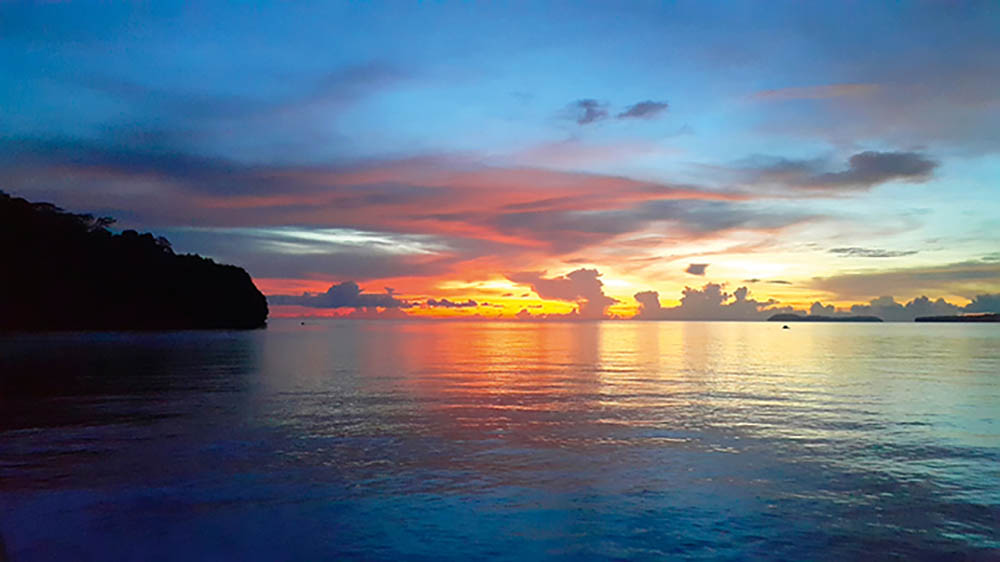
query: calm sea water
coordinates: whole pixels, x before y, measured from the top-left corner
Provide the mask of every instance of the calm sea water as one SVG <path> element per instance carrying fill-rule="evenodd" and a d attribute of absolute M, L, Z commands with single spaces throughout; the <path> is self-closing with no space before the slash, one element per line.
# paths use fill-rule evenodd
<path fill-rule="evenodd" d="M 1000 559 L 1000 325 L 796 324 L 789 331 L 768 323 L 581 323 L 573 324 L 334 322 L 310 325 L 278 320 L 267 331 L 21 335 L 0 337 L 0 529 L 8 560 L 471 560 L 784 559 Z"/>

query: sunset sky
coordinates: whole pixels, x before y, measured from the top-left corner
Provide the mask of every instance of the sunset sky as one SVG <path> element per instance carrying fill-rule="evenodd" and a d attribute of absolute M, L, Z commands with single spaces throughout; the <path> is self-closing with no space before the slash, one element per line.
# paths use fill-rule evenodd
<path fill-rule="evenodd" d="M 0 189 L 20 197 L 119 219 L 116 228 L 145 229 L 170 238 L 176 251 L 197 253 L 246 268 L 271 302 L 272 315 L 547 317 L 634 317 L 686 319 L 755 319 L 783 309 L 809 310 L 815 301 L 845 311 L 887 314 L 913 299 L 912 312 L 984 311 L 1000 300 L 1000 4 L 993 2 L 904 3 L 832 2 L 366 3 L 215 6 L 157 3 L 132 4 L 0 4 Z"/>

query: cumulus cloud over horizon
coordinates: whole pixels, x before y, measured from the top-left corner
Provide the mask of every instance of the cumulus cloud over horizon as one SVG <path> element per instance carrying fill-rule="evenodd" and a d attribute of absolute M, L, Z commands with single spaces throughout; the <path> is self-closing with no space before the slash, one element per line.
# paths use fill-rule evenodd
<path fill-rule="evenodd" d="M 700 289 L 685 287 L 679 307 L 663 308 L 659 301 L 659 294 L 655 291 L 643 291 L 635 294 L 634 298 L 639 304 L 639 312 L 635 318 L 645 320 L 761 320 L 773 314 L 793 311 L 792 307 L 782 306 L 776 300 L 758 301 L 749 297 L 749 290 L 743 286 L 730 293 L 726 292 L 721 284 L 707 283 Z"/>
<path fill-rule="evenodd" d="M 595 319 L 604 317 L 609 306 L 619 301 L 604 294 L 603 283 L 599 278 L 601 274 L 595 269 L 577 269 L 563 276 L 551 277 L 545 277 L 546 272 L 523 272 L 511 273 L 506 276 L 510 281 L 531 286 L 532 290 L 542 299 L 558 300 L 578 303 L 577 312 L 581 318 L 591 318 Z"/>
<path fill-rule="evenodd" d="M 268 302 L 273 305 L 290 305 L 319 308 L 391 309 L 411 308 L 413 304 L 395 297 L 392 288 L 386 288 L 384 293 L 365 293 L 355 281 L 346 281 L 341 283 L 332 285 L 325 293 L 312 293 L 306 292 L 299 295 L 267 295 Z"/>
<path fill-rule="evenodd" d="M 903 303 L 897 302 L 893 296 L 878 297 L 865 304 L 856 304 L 847 309 L 838 309 L 834 306 L 815 301 L 807 311 L 800 311 L 773 299 L 758 301 L 749 297 L 749 290 L 743 286 L 730 293 L 726 292 L 722 284 L 707 283 L 701 289 L 685 287 L 680 306 L 668 308 L 661 307 L 658 292 L 650 290 L 636 293 L 634 297 L 640 308 L 634 319 L 645 320 L 763 320 L 776 313 L 793 313 L 817 316 L 876 316 L 888 322 L 911 322 L 916 318 L 926 316 L 947 316 L 974 313 L 1000 313 L 1000 293 L 976 295 L 967 306 L 959 306 L 948 302 L 942 298 L 932 300 L 924 295 Z"/>
<path fill-rule="evenodd" d="M 965 310 L 940 298 L 933 301 L 925 296 L 917 297 L 904 304 L 896 302 L 892 296 L 883 296 L 871 300 L 868 304 L 861 304 L 851 305 L 849 313 L 853 315 L 869 315 L 876 316 L 890 322 L 900 322 L 913 321 L 916 317 L 927 316 L 939 316 L 960 314 Z"/>
<path fill-rule="evenodd" d="M 936 316 L 949 316 L 979 313 L 1000 313 L 1000 293 L 975 295 L 966 306 L 959 306 L 940 298 L 933 300 L 925 296 L 916 297 L 907 302 L 899 303 L 893 296 L 883 296 L 872 299 L 867 304 L 855 304 L 846 309 L 837 309 L 832 305 L 826 305 L 818 301 L 813 303 L 808 311 L 811 316 L 876 316 L 887 322 L 910 322 L 919 317 Z"/>
<path fill-rule="evenodd" d="M 916 297 L 905 303 L 897 302 L 893 296 L 883 296 L 872 299 L 866 304 L 853 304 L 849 309 L 839 310 L 832 305 L 826 305 L 817 301 L 810 306 L 809 314 L 815 316 L 875 316 L 889 322 L 910 322 L 919 317 L 936 316 L 950 316 L 974 313 L 1000 313 L 1000 294 L 982 294 L 974 297 L 968 305 L 959 306 L 940 298 L 933 300 L 925 296 Z"/>

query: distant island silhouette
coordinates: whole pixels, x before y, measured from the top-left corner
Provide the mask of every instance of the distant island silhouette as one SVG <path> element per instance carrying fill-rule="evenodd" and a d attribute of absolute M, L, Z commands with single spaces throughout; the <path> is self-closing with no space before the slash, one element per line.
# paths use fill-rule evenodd
<path fill-rule="evenodd" d="M 774 322 L 884 322 L 881 318 L 874 316 L 837 316 L 837 317 L 818 315 L 801 315 L 790 313 L 779 313 L 768 318 L 767 321 Z"/>
<path fill-rule="evenodd" d="M 246 271 L 237 266 L 220 264 L 199 255 L 176 255 L 165 238 L 129 230 L 114 235 L 108 228 L 115 220 L 105 217 L 70 213 L 48 203 L 35 203 L 0 192 L 0 251 L 3 267 L 0 277 L 0 331 L 142 329 L 246 329 L 264 327 L 268 313 L 267 301 Z"/>
<path fill-rule="evenodd" d="M 917 317 L 914 322 L 968 322 L 972 323 L 987 322 L 1000 322 L 1000 314 L 994 313 L 973 313 L 971 314 L 957 315 L 937 316 Z"/>

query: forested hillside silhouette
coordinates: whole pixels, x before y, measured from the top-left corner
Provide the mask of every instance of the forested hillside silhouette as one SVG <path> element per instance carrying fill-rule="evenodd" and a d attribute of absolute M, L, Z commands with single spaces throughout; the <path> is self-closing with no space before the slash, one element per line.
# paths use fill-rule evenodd
<path fill-rule="evenodd" d="M 137 329 L 254 328 L 265 326 L 268 311 L 266 300 L 246 271 L 239 267 L 219 264 L 201 256 L 175 254 L 166 238 L 129 230 L 114 235 L 108 228 L 114 222 L 111 218 L 71 213 L 47 203 L 34 203 L 0 192 L 0 331 Z"/>

